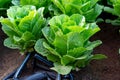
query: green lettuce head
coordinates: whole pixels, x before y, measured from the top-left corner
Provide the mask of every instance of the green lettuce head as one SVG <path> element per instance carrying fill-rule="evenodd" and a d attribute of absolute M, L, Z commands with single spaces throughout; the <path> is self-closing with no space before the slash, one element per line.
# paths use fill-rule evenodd
<path fill-rule="evenodd" d="M 64 75 L 69 74 L 71 70 L 75 70 L 79 68 L 85 67 L 92 59 L 101 59 L 106 58 L 105 56 L 101 54 L 97 54 L 93 55 L 92 53 L 93 49 L 102 43 L 100 40 L 93 41 L 89 41 L 89 38 L 94 35 L 94 34 L 100 30 L 100 28 L 95 24 L 97 23 L 93 23 L 87 24 L 85 22 L 85 17 L 79 14 L 74 14 L 70 16 L 70 17 L 64 14 L 62 15 L 53 17 L 49 22 L 50 27 L 44 27 L 42 30 L 43 36 L 44 34 L 45 39 L 40 39 L 36 42 L 35 46 L 35 50 L 42 55 L 48 57 L 46 58 L 54 63 L 54 67 L 52 69 L 56 71 L 60 74 Z"/>
<path fill-rule="evenodd" d="M 6 34 L 8 37 L 9 38 L 5 39 L 4 44 L 6 46 L 13 49 L 19 49 L 22 53 L 25 52 L 30 52 L 34 50 L 33 47 L 35 43 L 42 35 L 41 29 L 45 26 L 45 21 L 46 21 L 43 16 L 44 7 L 43 9 L 43 7 L 38 9 L 37 11 L 36 8 L 36 7 L 31 5 L 27 5 L 22 7 L 17 6 L 13 6 L 8 9 L 7 12 L 7 16 L 9 17 L 5 18 L 0 18 L 0 21 L 2 25 L 2 29 Z"/>
<path fill-rule="evenodd" d="M 49 10 L 54 12 L 54 16 L 55 15 L 65 14 L 71 16 L 73 14 L 80 14 L 85 16 L 87 22 L 94 22 L 96 19 L 101 13 L 102 12 L 103 6 L 102 6 L 97 3 L 99 0 L 50 0 L 54 3 L 49 7 Z"/>

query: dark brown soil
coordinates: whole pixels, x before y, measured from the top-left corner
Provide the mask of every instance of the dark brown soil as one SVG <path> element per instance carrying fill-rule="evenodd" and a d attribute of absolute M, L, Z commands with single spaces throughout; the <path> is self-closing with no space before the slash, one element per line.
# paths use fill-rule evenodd
<path fill-rule="evenodd" d="M 6 76 L 6 75 L 10 73 L 18 67 L 21 63 L 24 57 L 25 56 L 21 56 L 17 50 L 12 50 L 7 48 L 3 46 L 3 41 L 5 37 L 5 36 L 1 30 L 0 32 L 0 80 L 2 80 L 2 78 Z"/>
<path fill-rule="evenodd" d="M 74 73 L 76 74 L 76 79 L 74 80 L 80 80 L 81 77 L 81 80 L 120 80 L 120 56 L 118 52 L 120 51 L 118 51 L 120 47 L 120 33 L 119 35 L 118 31 L 120 28 L 120 27 L 114 26 L 109 25 L 111 24 L 100 24 L 101 31 L 96 34 L 92 39 L 92 40 L 96 40 L 98 39 L 102 40 L 103 44 L 95 49 L 94 53 L 100 53 L 104 54 L 109 58 L 99 61 L 95 61 L 95 60 L 91 62 L 91 64 L 86 68 L 79 72 Z"/>
<path fill-rule="evenodd" d="M 96 40 L 99 39 L 103 41 L 103 44 L 95 49 L 94 53 L 100 53 L 104 54 L 109 57 L 108 58 L 103 60 L 97 61 L 95 61 L 95 60 L 91 62 L 89 66 L 85 68 L 78 72 L 73 72 L 73 74 L 75 78 L 75 80 L 120 80 L 120 55 L 118 54 L 118 50 L 120 47 L 120 33 L 119 35 L 118 31 L 120 28 L 120 27 L 114 26 L 109 25 L 111 24 L 107 24 L 101 23 L 100 25 L 101 31 L 97 33 L 93 38 L 92 36 L 92 40 Z M 0 52 L 1 50 L 0 57 L 0 80 L 5 76 L 12 71 L 17 67 L 19 66 L 22 61 L 24 57 L 25 56 L 21 56 L 17 50 L 11 50 L 3 46 L 3 37 L 2 40 L 0 36 Z M 0 35 L 1 37 L 1 33 Z"/>

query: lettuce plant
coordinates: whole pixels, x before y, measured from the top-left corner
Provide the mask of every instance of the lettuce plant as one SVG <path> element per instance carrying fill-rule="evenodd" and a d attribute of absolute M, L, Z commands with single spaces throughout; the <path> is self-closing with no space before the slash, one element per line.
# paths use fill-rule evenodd
<path fill-rule="evenodd" d="M 44 13 L 45 17 L 50 17 L 50 13 L 48 9 L 49 5 L 51 4 L 51 0 L 12 0 L 12 2 L 14 5 L 18 5 L 22 6 L 27 5 L 32 5 L 36 6 L 37 9 L 41 7 L 45 7 Z"/>
<path fill-rule="evenodd" d="M 117 16 L 117 19 L 114 20 L 106 19 L 107 24 L 108 23 L 110 23 L 114 25 L 120 25 L 120 9 L 119 11 L 120 7 L 120 0 L 108 0 L 108 3 L 111 3 L 109 4 L 113 6 L 111 7 L 108 6 L 104 7 L 104 11 L 112 14 L 113 15 Z"/>
<path fill-rule="evenodd" d="M 44 27 L 42 30 L 43 36 L 44 34 L 45 39 L 40 39 L 36 42 L 35 46 L 35 50 L 42 55 L 46 57 L 48 57 L 46 58 L 54 63 L 54 67 L 52 69 L 61 74 L 64 75 L 69 74 L 71 70 L 75 70 L 84 67 L 89 64 L 90 61 L 94 59 L 101 59 L 106 58 L 104 55 L 100 54 L 92 54 L 93 49 L 102 43 L 100 40 L 92 41 L 89 40 L 90 37 L 94 35 L 94 34 L 100 30 L 100 28 L 95 24 L 97 23 L 93 23 L 87 24 L 85 22 L 85 17 L 79 14 L 74 14 L 70 16 L 70 17 L 64 14 L 57 16 L 55 16 L 51 19 L 50 19 L 49 23 L 50 27 Z"/>
<path fill-rule="evenodd" d="M 23 5 L 34 5 L 38 8 L 41 7 L 45 6 L 44 7 L 48 5 L 50 2 L 50 0 L 20 0 L 20 4 Z"/>
<path fill-rule="evenodd" d="M 38 8 L 48 5 L 50 2 L 50 0 L 12 0 L 12 3 L 15 5 L 23 5 L 21 6 L 28 5 L 33 5 L 37 7 Z"/>
<path fill-rule="evenodd" d="M 44 7 L 45 7 L 44 13 L 45 17 L 50 17 L 50 13 L 48 9 L 49 5 L 51 4 L 51 0 L 20 0 L 20 5 L 23 5 L 21 6 L 26 5 L 33 5 L 37 7 L 37 8 Z"/>
<path fill-rule="evenodd" d="M 84 15 L 87 21 L 90 22 L 95 21 L 97 17 L 101 14 L 103 7 L 104 6 L 102 6 L 97 3 L 99 0 L 51 0 L 53 3 L 54 4 L 49 7 L 49 10 L 54 12 L 55 15 L 59 15 L 63 13 L 64 14 L 66 14 L 70 16 L 70 15 L 78 13 L 79 14 Z"/>
<path fill-rule="evenodd" d="M 5 38 L 4 45 L 6 46 L 13 49 L 18 49 L 22 52 L 27 52 L 35 50 L 33 48 L 35 47 L 33 47 L 36 41 L 37 40 L 41 37 L 42 33 L 41 30 L 43 26 L 44 28 L 46 20 L 44 19 L 43 14 L 44 8 L 38 8 L 40 9 L 36 10 L 35 6 L 27 5 L 22 7 L 17 6 L 13 6 L 8 9 L 7 12 L 7 16 L 8 16 L 7 18 L 3 18 L 3 16 L 0 20 L 0 21 L 2 24 L 2 30 L 7 34 L 8 38 L 6 40 Z"/>

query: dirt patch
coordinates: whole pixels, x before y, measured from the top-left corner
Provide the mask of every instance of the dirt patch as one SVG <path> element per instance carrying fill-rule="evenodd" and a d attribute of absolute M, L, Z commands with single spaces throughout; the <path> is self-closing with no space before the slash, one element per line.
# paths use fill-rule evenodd
<path fill-rule="evenodd" d="M 5 37 L 5 34 L 4 36 L 3 32 L 0 31 L 1 35 L 0 33 L 0 80 L 2 80 L 3 77 L 10 73 L 18 67 L 21 63 L 24 57 L 25 56 L 22 56 L 18 53 L 20 52 L 16 50 L 12 50 L 7 48 L 3 46 L 3 41 Z"/>
<path fill-rule="evenodd" d="M 102 23 L 104 24 L 100 24 L 101 31 L 99 32 L 95 35 L 94 36 L 93 38 L 92 36 L 92 40 L 96 40 L 98 39 L 102 40 L 103 44 L 95 49 L 94 52 L 95 53 L 100 53 L 105 54 L 108 58 L 104 60 L 99 61 L 93 60 L 95 61 L 92 61 L 90 65 L 84 69 L 78 72 L 75 72 L 74 75 L 76 77 L 75 80 L 120 80 L 120 54 L 119 56 L 118 51 L 120 47 L 120 33 L 119 35 L 118 31 L 120 28 L 120 27 L 114 26 L 109 25 L 111 24 L 106 24 Z"/>
<path fill-rule="evenodd" d="M 90 65 L 87 67 L 78 72 L 73 72 L 73 74 L 75 78 L 75 80 L 120 80 L 120 55 L 118 54 L 118 50 L 120 47 L 120 33 L 119 35 L 118 31 L 120 28 L 120 27 L 111 26 L 110 24 L 106 24 L 102 23 L 103 24 L 100 24 L 101 31 L 99 32 L 95 35 L 94 36 L 91 40 L 95 40 L 99 39 L 102 40 L 103 44 L 95 49 L 94 53 L 100 53 L 104 54 L 109 57 L 108 58 L 104 60 L 98 61 L 92 61 Z M 0 52 L 1 50 L 0 59 L 0 78 L 2 78 L 7 74 L 14 70 L 15 68 L 19 66 L 19 65 L 22 61 L 24 57 L 24 56 L 19 55 L 19 52 L 15 50 L 11 50 L 7 48 L 3 47 L 2 41 L 0 41 Z"/>
<path fill-rule="evenodd" d="M 93 70 L 94 75 L 99 77 L 98 78 L 97 80 L 120 80 L 120 56 L 118 52 L 120 51 L 118 51 L 120 47 L 120 35 L 118 31 L 119 31 L 120 27 L 120 26 L 116 27 L 118 26 L 112 26 L 109 24 L 101 24 L 100 27 L 101 27 L 101 31 L 97 34 L 95 35 L 94 39 L 99 39 L 103 41 L 103 43 L 100 47 L 96 48 L 95 53 L 102 53 L 106 55 L 107 57 L 108 55 L 108 58 L 104 60 L 100 61 L 93 61 L 91 65 L 91 66 Z"/>

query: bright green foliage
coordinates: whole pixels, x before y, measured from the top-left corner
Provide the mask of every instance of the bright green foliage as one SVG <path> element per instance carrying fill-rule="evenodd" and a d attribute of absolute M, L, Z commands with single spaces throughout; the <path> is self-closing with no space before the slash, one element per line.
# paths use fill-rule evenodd
<path fill-rule="evenodd" d="M 15 5 L 23 5 L 21 6 L 28 5 L 33 5 L 37 7 L 37 8 L 44 7 L 48 6 L 50 4 L 51 0 L 12 0 L 12 3 Z"/>
<path fill-rule="evenodd" d="M 100 28 L 95 24 L 97 23 L 93 23 L 87 24 L 85 22 L 85 17 L 84 17 L 79 14 L 74 14 L 70 16 L 70 17 L 64 14 L 62 15 L 53 17 L 49 22 L 50 27 L 44 27 L 42 30 L 43 36 L 44 34 L 45 39 L 40 39 L 36 42 L 35 46 L 35 50 L 42 55 L 48 57 L 46 58 L 54 63 L 54 67 L 52 69 L 59 73 L 63 75 L 70 73 L 71 70 L 75 70 L 77 68 L 85 67 L 91 60 L 96 59 L 102 59 L 107 57 L 101 54 L 97 54 L 93 55 L 92 53 L 93 49 L 102 43 L 100 40 L 92 41 L 94 42 L 89 41 L 89 38 L 94 35 L 94 34 L 100 30 Z"/>
<path fill-rule="evenodd" d="M 50 13 L 48 9 L 49 5 L 51 4 L 51 0 L 12 0 L 12 2 L 14 5 L 18 5 L 22 6 L 27 5 L 31 5 L 36 6 L 37 9 L 41 7 L 45 7 L 44 14 L 45 17 L 50 17 Z"/>
<path fill-rule="evenodd" d="M 102 6 L 96 3 L 100 0 L 50 0 L 53 2 L 53 6 L 52 4 L 49 8 L 49 10 L 54 12 L 55 15 L 59 15 L 63 13 L 64 14 L 66 14 L 70 16 L 70 15 L 78 13 L 79 14 L 84 15 L 86 19 L 88 22 L 95 21 L 97 17 L 101 14 L 103 6 Z"/>
<path fill-rule="evenodd" d="M 104 10 L 110 13 L 112 13 L 112 14 L 120 17 L 120 9 L 119 11 L 120 5 L 120 0 L 110 0 L 107 2 L 112 3 L 110 4 L 114 7 L 113 8 L 107 7 L 104 8 Z"/>
<path fill-rule="evenodd" d="M 4 45 L 6 46 L 13 49 L 20 49 L 21 52 L 26 52 L 33 51 L 33 47 L 37 39 L 38 40 L 41 36 L 42 35 L 41 28 L 45 26 L 45 21 L 47 21 L 43 18 L 43 14 L 44 8 L 38 8 L 40 9 L 36 10 L 35 6 L 32 6 L 28 5 L 27 6 L 23 6 L 23 7 L 16 6 L 10 7 L 11 8 L 7 10 L 7 14 L 8 18 L 1 18 L 0 21 L 2 24 L 2 30 L 7 34 L 8 38 L 6 40 L 5 38 Z"/>
<path fill-rule="evenodd" d="M 20 0 L 20 4 L 23 5 L 33 5 L 37 7 L 38 8 L 45 6 L 44 7 L 48 5 L 49 3 L 50 5 L 50 0 Z"/>
<path fill-rule="evenodd" d="M 114 25 L 120 25 L 120 0 L 111 0 L 107 1 L 112 4 L 111 5 L 113 6 L 113 8 L 109 7 L 104 7 L 104 11 L 112 14 L 116 16 L 118 16 L 118 18 L 114 20 L 107 19 L 106 22 L 109 23 L 113 24 Z"/>

